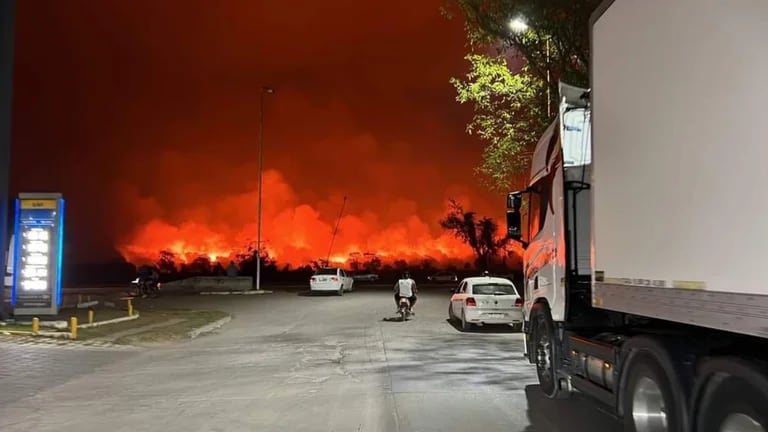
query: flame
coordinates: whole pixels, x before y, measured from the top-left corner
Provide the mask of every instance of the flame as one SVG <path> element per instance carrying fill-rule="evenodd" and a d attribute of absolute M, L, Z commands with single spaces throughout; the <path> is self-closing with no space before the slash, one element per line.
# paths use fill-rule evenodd
<path fill-rule="evenodd" d="M 224 197 L 204 207 L 185 209 L 184 216 L 173 221 L 155 217 L 141 226 L 116 248 L 128 261 L 136 263 L 158 261 L 161 251 L 171 251 L 178 262 L 188 262 L 200 256 L 208 257 L 212 261 L 227 262 L 256 244 L 256 224 L 252 212 L 256 207 L 256 191 Z M 402 259 L 411 262 L 421 262 L 427 259 L 438 262 L 465 262 L 473 257 L 471 249 L 451 234 L 440 230 L 438 220 L 425 220 L 411 212 L 398 221 L 386 224 L 380 222 L 376 213 L 370 211 L 360 214 L 348 214 L 341 218 L 329 262 L 339 265 L 349 264 L 352 254 L 376 256 L 384 263 Z M 262 223 L 262 245 L 264 250 L 281 265 L 301 266 L 316 260 L 324 260 L 327 256 L 336 221 L 321 218 L 318 211 L 308 204 L 299 202 L 278 171 L 265 171 L 265 192 Z M 269 196 L 269 190 L 277 192 Z"/>

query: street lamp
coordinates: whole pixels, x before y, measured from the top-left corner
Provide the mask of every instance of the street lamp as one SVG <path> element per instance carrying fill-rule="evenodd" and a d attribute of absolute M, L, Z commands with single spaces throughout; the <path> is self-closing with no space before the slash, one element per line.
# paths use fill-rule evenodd
<path fill-rule="evenodd" d="M 551 112 L 551 97 L 550 93 L 551 89 L 550 62 L 550 42 L 549 37 L 545 37 L 546 72 L 547 90 L 547 115 L 549 116 Z M 524 33 L 530 30 L 530 28 L 523 16 L 518 16 L 518 17 L 511 19 L 508 25 L 510 29 L 513 33 L 520 34 Z"/>
<path fill-rule="evenodd" d="M 264 103 L 265 95 L 274 93 L 273 89 L 269 87 L 262 87 L 260 95 L 260 116 L 259 125 L 258 172 L 259 181 L 258 182 L 258 204 L 257 229 L 256 284 L 256 290 L 260 290 L 261 272 L 261 237 L 262 215 L 263 172 L 263 148 L 264 114 Z"/>
<path fill-rule="evenodd" d="M 523 33 L 529 29 L 529 27 L 523 17 L 517 17 L 509 21 L 509 27 L 513 32 L 518 34 Z"/>

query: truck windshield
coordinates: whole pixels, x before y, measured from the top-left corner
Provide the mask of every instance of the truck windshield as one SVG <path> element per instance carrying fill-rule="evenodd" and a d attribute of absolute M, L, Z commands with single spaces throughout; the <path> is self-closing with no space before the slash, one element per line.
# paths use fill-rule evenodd
<path fill-rule="evenodd" d="M 591 128 L 590 111 L 587 109 L 574 109 L 564 113 L 562 117 L 562 144 L 564 163 L 565 167 L 572 166 L 590 165 L 591 161 Z"/>
<path fill-rule="evenodd" d="M 473 285 L 472 290 L 473 294 L 480 295 L 518 295 L 513 285 L 498 283 L 490 283 L 488 284 L 479 284 Z"/>

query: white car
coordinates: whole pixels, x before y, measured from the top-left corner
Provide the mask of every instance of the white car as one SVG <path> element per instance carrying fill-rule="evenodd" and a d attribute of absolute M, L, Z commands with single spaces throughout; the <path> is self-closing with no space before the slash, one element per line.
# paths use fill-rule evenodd
<path fill-rule="evenodd" d="M 458 277 L 455 273 L 449 272 L 439 272 L 427 277 L 428 281 L 434 283 L 447 283 L 458 282 Z"/>
<path fill-rule="evenodd" d="M 523 321 L 523 314 L 522 309 L 523 301 L 512 282 L 508 279 L 488 276 L 468 277 L 462 281 L 452 295 L 448 311 L 449 319 L 454 322 L 460 322 L 462 331 L 469 330 L 473 325 L 494 324 L 513 324 L 520 327 Z"/>
<path fill-rule="evenodd" d="M 354 281 L 343 269 L 334 267 L 318 269 L 310 280 L 310 289 L 311 293 L 322 292 L 336 292 L 339 296 L 343 295 L 345 291 L 350 292 L 352 291 Z"/>
<path fill-rule="evenodd" d="M 374 282 L 379 280 L 379 275 L 374 273 L 358 273 L 360 274 L 355 274 L 352 276 L 353 280 L 358 281 Z"/>

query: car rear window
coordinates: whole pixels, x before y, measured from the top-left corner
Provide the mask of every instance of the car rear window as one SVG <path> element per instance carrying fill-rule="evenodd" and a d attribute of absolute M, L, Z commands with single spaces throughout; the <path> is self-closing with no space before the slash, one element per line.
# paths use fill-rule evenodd
<path fill-rule="evenodd" d="M 317 275 L 337 275 L 337 269 L 335 268 L 322 268 L 324 269 L 320 269 L 314 274 Z"/>
<path fill-rule="evenodd" d="M 513 285 L 497 283 L 488 283 L 486 284 L 473 284 L 472 289 L 472 294 L 483 295 L 518 295 Z"/>

